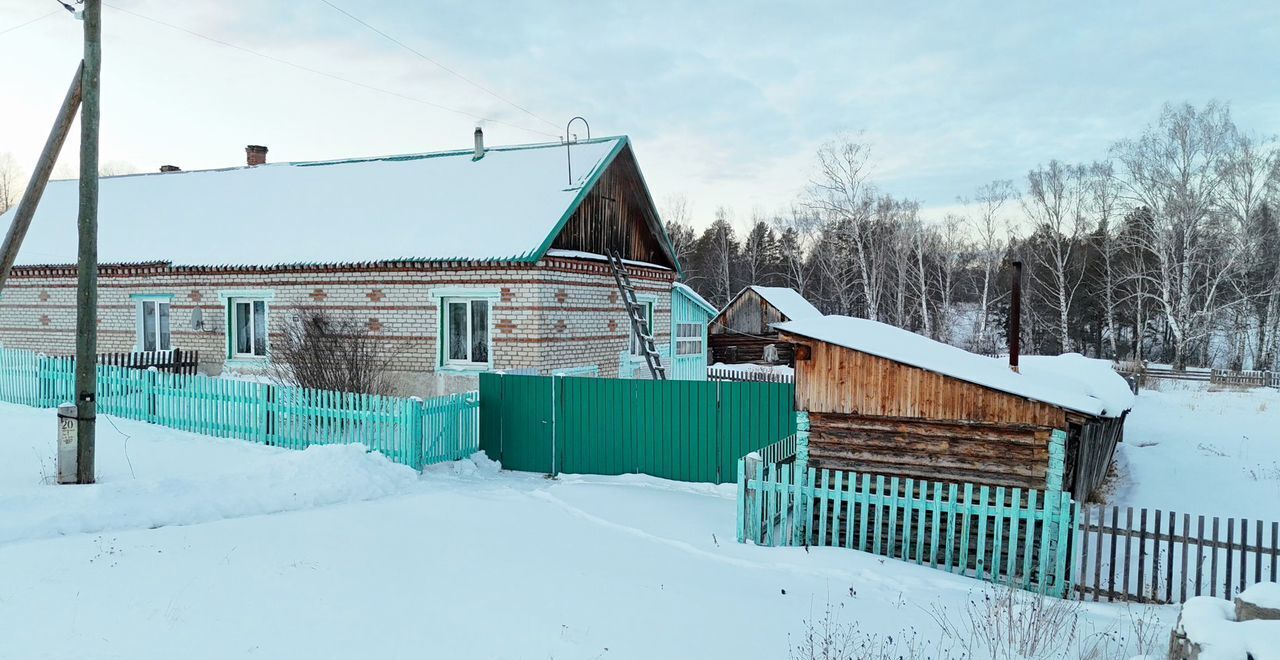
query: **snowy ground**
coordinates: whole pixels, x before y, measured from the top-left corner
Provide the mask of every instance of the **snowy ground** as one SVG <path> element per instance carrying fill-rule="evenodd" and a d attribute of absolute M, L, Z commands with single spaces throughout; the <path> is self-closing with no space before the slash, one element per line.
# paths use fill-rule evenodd
<path fill-rule="evenodd" d="M 100 485 L 80 487 L 46 485 L 41 477 L 53 473 L 53 413 L 0 404 L 0 645 L 0 658 L 659 658 L 783 658 L 830 605 L 836 620 L 887 643 L 926 645 L 943 637 L 930 611 L 942 611 L 962 625 L 970 606 L 986 612 L 987 587 L 974 581 L 845 549 L 759 548 L 734 542 L 734 494 L 731 486 L 687 485 L 645 477 L 564 477 L 553 482 L 536 475 L 499 473 L 485 460 L 436 466 L 420 476 L 376 456 L 333 445 L 291 452 L 116 420 L 122 435 L 103 423 L 99 443 Z M 1162 619 L 1159 636 L 1167 635 L 1173 612 L 1087 604 L 1072 615 L 1092 641 L 1110 644 L 1107 658 L 1128 656 L 1100 635 L 1129 636 L 1134 618 Z"/>
<path fill-rule="evenodd" d="M 1185 513 L 1280 521 L 1280 390 L 1263 388 L 1249 389 L 1225 389 L 1198 382 L 1156 380 L 1158 389 L 1142 390 L 1125 426 L 1125 439 L 1117 451 L 1120 480 L 1108 503 L 1170 510 Z"/>

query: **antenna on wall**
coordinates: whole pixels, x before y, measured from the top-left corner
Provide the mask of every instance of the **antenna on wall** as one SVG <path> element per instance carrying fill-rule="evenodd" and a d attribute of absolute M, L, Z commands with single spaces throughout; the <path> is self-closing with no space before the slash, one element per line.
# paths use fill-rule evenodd
<path fill-rule="evenodd" d="M 569 186 L 572 187 L 574 182 L 572 172 L 571 145 L 578 142 L 577 136 L 569 131 L 575 121 L 580 121 L 586 129 L 586 139 L 590 141 L 591 137 L 589 123 L 582 116 L 575 116 L 566 125 L 564 141 L 566 148 L 566 153 L 568 172 L 568 178 Z"/>

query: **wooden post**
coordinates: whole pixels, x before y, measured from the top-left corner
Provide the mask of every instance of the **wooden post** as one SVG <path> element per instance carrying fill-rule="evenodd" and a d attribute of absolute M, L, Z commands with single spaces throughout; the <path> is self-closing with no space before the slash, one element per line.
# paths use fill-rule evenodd
<path fill-rule="evenodd" d="M 97 267 L 98 157 L 101 45 L 101 0 L 84 0 L 84 54 L 82 88 L 81 143 L 79 188 L 77 316 L 75 385 L 78 423 L 77 434 L 77 483 L 88 484 L 95 481 L 94 450 L 96 406 L 97 298 Z"/>
<path fill-rule="evenodd" d="M 82 80 L 84 66 L 83 61 L 77 70 L 19 204 L 0 250 L 0 290 L 6 284 L 17 255 L 69 131 L 81 102 Z"/>
<path fill-rule="evenodd" d="M 1021 298 L 1022 261 L 1016 260 L 1011 262 L 1013 270 L 1010 313 L 1009 314 L 1008 342 L 1009 350 L 1009 366 L 1016 373 L 1019 369 L 1020 333 Z"/>

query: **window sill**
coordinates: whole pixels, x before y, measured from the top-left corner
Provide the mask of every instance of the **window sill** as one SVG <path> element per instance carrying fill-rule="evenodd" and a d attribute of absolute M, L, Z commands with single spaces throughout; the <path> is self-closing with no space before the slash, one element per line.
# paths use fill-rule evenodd
<path fill-rule="evenodd" d="M 269 358 L 264 356 L 235 356 L 225 360 L 225 366 L 230 367 L 263 367 L 269 365 Z"/>
<path fill-rule="evenodd" d="M 485 364 L 485 365 L 468 366 L 458 365 L 441 365 L 436 368 L 436 373 L 440 374 L 461 375 L 477 375 L 481 373 L 492 371 L 492 365 Z"/>

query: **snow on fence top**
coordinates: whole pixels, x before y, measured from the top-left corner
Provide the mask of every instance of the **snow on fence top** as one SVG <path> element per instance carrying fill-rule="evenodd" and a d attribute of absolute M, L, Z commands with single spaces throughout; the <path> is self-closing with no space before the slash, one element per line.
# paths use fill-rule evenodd
<path fill-rule="evenodd" d="M 784 316 L 793 321 L 822 315 L 818 309 L 796 291 L 785 287 L 769 287 L 752 285 L 751 288 Z"/>
<path fill-rule="evenodd" d="M 1026 356 L 1020 362 L 1020 372 L 1013 372 L 1005 360 L 978 355 L 899 328 L 870 320 L 843 316 L 824 316 L 775 324 L 774 327 L 785 332 L 812 338 L 935 372 L 968 382 L 1094 416 L 1117 417 L 1132 407 L 1134 398 L 1123 378 L 1116 374 L 1107 361 L 1087 358 L 1075 353 L 1058 356 Z"/>
<path fill-rule="evenodd" d="M 269 265 L 407 260 L 533 260 L 552 232 L 577 206 L 586 189 L 628 141 L 624 136 L 579 141 L 572 146 L 574 184 L 569 186 L 565 149 L 561 143 L 490 148 L 480 160 L 473 160 L 474 150 L 315 162 L 278 163 L 226 169 L 103 177 L 100 184 L 99 257 L 101 263 L 171 262 L 177 265 Z M 78 184 L 74 179 L 49 183 L 17 259 L 19 265 L 75 263 Z M 0 226 L 9 226 L 12 211 L 0 216 Z"/>

